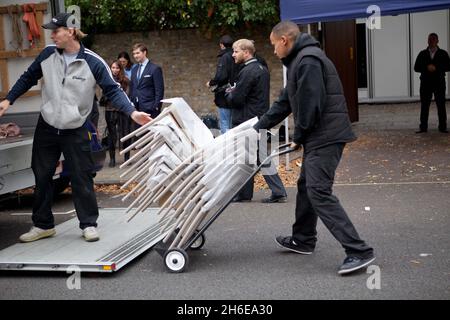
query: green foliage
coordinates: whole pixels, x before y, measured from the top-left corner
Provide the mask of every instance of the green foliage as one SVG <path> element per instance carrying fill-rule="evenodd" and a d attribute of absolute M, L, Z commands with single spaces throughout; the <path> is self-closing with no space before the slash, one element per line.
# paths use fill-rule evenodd
<path fill-rule="evenodd" d="M 135 31 L 144 31 L 164 29 L 177 29 L 197 27 L 202 29 L 206 35 L 216 32 L 235 31 L 244 27 L 250 27 L 256 25 L 266 25 L 271 26 L 278 21 L 279 9 L 277 0 L 146 0 L 65 0 L 66 7 L 70 5 L 76 5 L 80 7 L 82 28 L 87 32 L 112 32 Z"/>

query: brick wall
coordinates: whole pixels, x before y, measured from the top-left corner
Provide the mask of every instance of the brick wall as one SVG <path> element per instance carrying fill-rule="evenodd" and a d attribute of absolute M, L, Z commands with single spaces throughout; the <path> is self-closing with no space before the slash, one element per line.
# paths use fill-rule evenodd
<path fill-rule="evenodd" d="M 215 73 L 218 49 L 218 36 L 208 41 L 197 28 L 187 30 L 168 30 L 157 32 L 150 32 L 146 35 L 138 33 L 102 34 L 96 35 L 92 49 L 109 62 L 117 57 L 118 52 L 125 50 L 129 52 L 131 57 L 131 48 L 134 43 L 139 42 L 145 43 L 149 50 L 149 58 L 154 62 L 162 67 L 165 81 L 165 98 L 178 97 L 183 97 L 196 112 L 200 115 L 216 111 L 212 94 L 205 84 Z M 271 102 L 277 97 L 282 84 L 282 67 L 280 62 L 274 54 L 269 39 L 270 30 L 250 32 L 246 32 L 241 35 L 233 35 L 235 40 L 239 38 L 248 38 L 254 40 L 257 52 L 266 59 L 271 75 Z"/>

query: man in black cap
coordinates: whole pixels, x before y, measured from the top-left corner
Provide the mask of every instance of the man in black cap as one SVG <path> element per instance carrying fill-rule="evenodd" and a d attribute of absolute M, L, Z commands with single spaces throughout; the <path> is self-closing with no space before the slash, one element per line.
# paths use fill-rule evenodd
<path fill-rule="evenodd" d="M 55 44 L 46 47 L 14 85 L 0 105 L 0 118 L 11 105 L 42 78 L 42 96 L 43 104 L 34 136 L 32 155 L 32 167 L 36 183 L 32 219 L 34 225 L 28 233 L 23 234 L 19 239 L 23 242 L 30 242 L 55 235 L 54 218 L 51 209 L 53 194 L 52 178 L 58 161 L 62 153 L 71 170 L 71 183 L 75 208 L 79 219 L 83 237 L 89 242 L 99 240 L 97 228 L 98 209 L 91 171 L 94 166 L 90 148 L 89 132 L 84 125 L 91 113 L 95 92 L 95 88 L 97 84 L 102 88 L 103 92 L 119 110 L 129 115 L 136 122 L 143 125 L 152 119 L 147 113 L 135 111 L 134 106 L 113 78 L 108 66 L 102 58 L 82 45 L 81 40 L 85 35 L 79 28 L 79 23 L 73 15 L 61 12 L 41 27 L 52 30 L 51 38 Z"/>

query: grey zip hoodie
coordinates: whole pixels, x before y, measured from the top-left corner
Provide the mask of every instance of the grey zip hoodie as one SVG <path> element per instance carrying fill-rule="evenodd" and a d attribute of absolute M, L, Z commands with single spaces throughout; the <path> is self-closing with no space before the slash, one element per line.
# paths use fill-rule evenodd
<path fill-rule="evenodd" d="M 41 112 L 43 119 L 50 125 L 58 129 L 74 129 L 82 126 L 91 112 L 97 83 L 102 88 L 103 92 L 117 109 L 129 115 L 135 110 L 134 106 L 120 86 L 114 79 L 108 66 L 102 58 L 81 44 L 80 50 L 75 60 L 67 66 L 67 71 L 65 71 L 65 63 L 62 50 L 53 45 L 46 47 L 13 86 L 6 98 L 13 104 L 16 99 L 26 92 L 42 78 L 42 103 Z"/>

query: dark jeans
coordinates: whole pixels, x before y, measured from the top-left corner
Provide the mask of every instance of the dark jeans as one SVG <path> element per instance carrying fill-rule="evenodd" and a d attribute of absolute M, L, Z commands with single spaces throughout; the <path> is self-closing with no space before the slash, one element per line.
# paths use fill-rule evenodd
<path fill-rule="evenodd" d="M 273 175 L 263 175 L 265 180 L 272 192 L 272 196 L 275 197 L 283 196 L 287 196 L 287 194 L 283 184 L 278 174 Z M 252 178 L 248 183 L 244 185 L 236 197 L 243 199 L 247 199 L 249 200 L 253 198 L 254 178 Z"/>
<path fill-rule="evenodd" d="M 54 219 L 51 208 L 53 200 L 53 182 L 52 178 L 55 172 L 56 166 L 62 152 L 63 153 L 65 162 L 70 168 L 70 176 L 72 189 L 73 201 L 80 223 L 79 225 L 81 229 L 92 226 L 97 227 L 98 209 L 94 188 L 92 173 L 94 166 L 90 146 L 88 130 L 83 127 L 77 129 L 65 130 L 59 130 L 50 126 L 40 117 L 35 131 L 32 152 L 32 169 L 34 173 L 36 185 L 34 193 L 34 199 L 32 220 L 35 226 L 44 229 L 49 229 L 54 227 Z"/>
<path fill-rule="evenodd" d="M 129 134 L 131 129 L 131 120 L 129 116 L 122 112 L 116 111 L 109 111 L 105 110 L 105 119 L 107 126 L 109 140 L 108 138 L 109 145 L 108 146 L 110 157 L 115 159 L 115 152 L 117 140 Z M 127 148 L 130 144 L 130 140 L 128 140 L 120 147 L 121 144 L 119 140 L 119 148 L 123 149 Z M 129 159 L 129 151 L 125 155 L 125 160 Z"/>
<path fill-rule="evenodd" d="M 272 175 L 262 175 L 271 190 L 273 197 L 287 196 L 287 193 L 282 182 L 280 176 L 276 173 Z M 245 199 L 249 200 L 253 198 L 254 182 L 254 178 L 253 178 L 244 185 L 240 191 L 237 196 L 238 198 Z M 257 164 L 260 165 L 260 158 L 259 160 L 260 153 L 260 149 L 258 149 L 258 153 Z M 272 165 L 270 162 L 263 167 L 269 167 Z"/>
<path fill-rule="evenodd" d="M 421 105 L 420 122 L 420 130 L 428 130 L 428 125 L 429 111 L 433 93 L 434 95 L 438 114 L 439 126 L 439 130 L 447 130 L 447 118 L 445 102 L 445 82 L 437 85 L 434 85 L 421 83 L 420 90 Z"/>
<path fill-rule="evenodd" d="M 326 227 L 341 244 L 344 248 L 347 256 L 356 256 L 362 258 L 367 258 L 373 256 L 373 249 L 367 245 L 359 236 L 356 230 L 339 201 L 332 193 L 332 187 L 334 182 L 335 172 L 340 161 L 345 144 L 334 144 L 317 149 L 311 150 L 304 154 L 301 172 L 298 182 L 298 190 L 296 204 L 296 220 L 293 226 L 293 237 L 298 241 L 314 250 L 317 241 L 316 234 L 317 219 L 320 218 Z"/>

